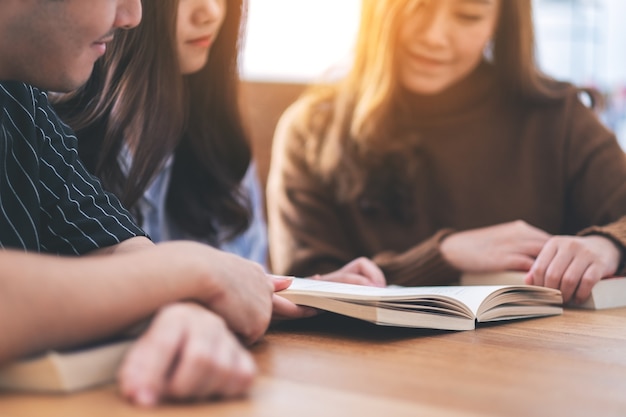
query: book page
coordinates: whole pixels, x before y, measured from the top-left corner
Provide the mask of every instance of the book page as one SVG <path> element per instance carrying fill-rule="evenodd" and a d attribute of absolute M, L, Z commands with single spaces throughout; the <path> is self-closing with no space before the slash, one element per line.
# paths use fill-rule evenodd
<path fill-rule="evenodd" d="M 454 286 L 408 287 L 398 287 L 398 286 L 383 288 L 363 286 L 299 278 L 296 278 L 288 289 L 283 291 L 290 293 L 313 293 L 342 300 L 355 300 L 388 301 L 394 300 L 403 301 L 413 301 L 425 298 L 446 298 L 463 304 L 475 315 L 482 301 L 491 293 L 501 288 L 501 286 L 476 286 L 472 287 Z"/>
<path fill-rule="evenodd" d="M 460 285 L 525 285 L 525 278 L 527 274 L 526 272 L 514 271 L 504 271 L 500 272 L 474 273 L 462 273 L 460 280 Z"/>
<path fill-rule="evenodd" d="M 626 306 L 626 277 L 611 277 L 600 280 L 593 288 L 591 296 L 582 304 L 577 304 L 571 300 L 566 306 L 571 308 L 594 309 L 600 309 L 621 307 Z M 524 285 L 525 272 L 505 271 L 504 272 L 486 273 L 466 273 L 461 276 L 460 285 Z"/>

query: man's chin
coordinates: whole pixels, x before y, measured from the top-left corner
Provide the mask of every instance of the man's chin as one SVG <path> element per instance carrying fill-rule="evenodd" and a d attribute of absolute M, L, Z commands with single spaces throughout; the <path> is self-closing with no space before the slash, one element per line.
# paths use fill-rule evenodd
<path fill-rule="evenodd" d="M 90 66 L 89 71 L 84 71 L 64 74 L 66 75 L 61 78 L 47 89 L 47 90 L 56 92 L 61 93 L 65 93 L 73 91 L 84 85 L 88 80 L 91 75 L 94 66 Z"/>

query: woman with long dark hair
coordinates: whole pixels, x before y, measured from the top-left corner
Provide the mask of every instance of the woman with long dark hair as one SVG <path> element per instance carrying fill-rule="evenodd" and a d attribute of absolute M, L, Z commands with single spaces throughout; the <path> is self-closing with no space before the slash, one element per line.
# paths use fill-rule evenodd
<path fill-rule="evenodd" d="M 512 270 L 530 271 L 526 281 L 562 289 L 564 299 L 585 300 L 596 281 L 621 271 L 620 264 L 626 241 L 626 226 L 620 223 L 602 227 L 626 214 L 626 161 L 614 135 L 601 124 L 596 115 L 579 100 L 580 89 L 542 75 L 535 62 L 531 0 L 363 0 L 361 21 L 353 65 L 347 75 L 337 83 L 312 88 L 285 113 L 277 129 L 268 184 L 268 208 L 272 264 L 277 272 L 297 275 L 333 269 L 358 256 L 374 259 L 391 283 L 409 285 L 452 284 L 461 273 Z"/>
<path fill-rule="evenodd" d="M 267 260 L 267 236 L 264 218 L 262 191 L 259 187 L 248 140 L 241 118 L 238 100 L 238 55 L 242 19 L 245 9 L 244 0 L 159 0 L 143 2 L 144 16 L 138 29 L 116 35 L 103 60 L 98 62 L 91 78 L 83 88 L 56 101 L 57 112 L 77 131 L 80 156 L 89 170 L 101 179 L 105 188 L 115 193 L 131 211 L 154 242 L 183 239 L 200 241 L 264 265 Z M 318 279 L 369 285 L 385 285 L 383 273 L 368 259 L 358 259 L 328 274 L 314 276 Z M 280 316 L 285 311 L 297 312 L 284 299 L 278 308 Z"/>
<path fill-rule="evenodd" d="M 242 0 L 160 0 L 143 2 L 144 16 L 141 25 L 135 30 L 117 34 L 104 58 L 98 62 L 91 78 L 84 87 L 58 101 L 55 106 L 62 118 L 75 129 L 79 140 L 79 153 L 89 170 L 101 179 L 105 188 L 115 193 L 137 218 L 144 229 L 154 241 L 189 239 L 203 241 L 262 264 L 266 264 L 267 246 L 262 199 L 247 137 L 238 108 L 238 54 L 243 8 Z"/>

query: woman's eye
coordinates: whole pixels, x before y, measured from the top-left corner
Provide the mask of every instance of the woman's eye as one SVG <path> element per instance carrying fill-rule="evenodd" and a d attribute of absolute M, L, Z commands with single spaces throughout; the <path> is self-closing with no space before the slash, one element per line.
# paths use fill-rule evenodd
<path fill-rule="evenodd" d="M 457 13 L 456 16 L 460 19 L 467 22 L 474 22 L 479 21 L 483 19 L 482 15 L 471 14 L 463 13 Z"/>

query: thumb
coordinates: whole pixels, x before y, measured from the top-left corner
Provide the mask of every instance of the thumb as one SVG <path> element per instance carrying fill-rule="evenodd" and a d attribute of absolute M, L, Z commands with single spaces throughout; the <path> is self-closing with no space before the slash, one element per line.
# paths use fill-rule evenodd
<path fill-rule="evenodd" d="M 289 276 L 273 275 L 268 275 L 273 284 L 275 293 L 276 292 L 281 291 L 288 288 L 291 284 L 293 281 L 294 277 Z"/>

